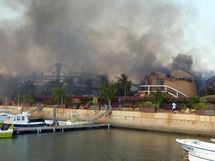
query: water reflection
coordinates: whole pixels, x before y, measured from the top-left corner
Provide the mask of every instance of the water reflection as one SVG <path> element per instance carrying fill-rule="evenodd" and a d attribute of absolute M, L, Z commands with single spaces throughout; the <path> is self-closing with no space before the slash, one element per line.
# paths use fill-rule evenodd
<path fill-rule="evenodd" d="M 0 152 L 1 160 L 10 161 L 72 161 L 178 161 L 182 160 L 184 153 L 180 146 L 176 144 L 175 139 L 178 138 L 187 138 L 186 136 L 180 135 L 169 134 L 140 131 L 116 129 L 112 129 L 109 131 L 105 129 L 99 130 L 74 131 L 61 133 L 46 133 L 40 134 L 20 135 L 16 138 L 12 139 L 4 139 L 0 140 Z"/>

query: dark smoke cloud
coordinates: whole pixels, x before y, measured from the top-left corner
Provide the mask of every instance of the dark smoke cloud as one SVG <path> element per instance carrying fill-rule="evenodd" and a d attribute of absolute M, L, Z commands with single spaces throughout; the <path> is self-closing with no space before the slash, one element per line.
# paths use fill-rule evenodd
<path fill-rule="evenodd" d="M 18 86 L 20 82 L 20 79 L 16 77 L 15 79 L 15 77 L 7 76 L 0 75 L 0 85 L 1 83 L 0 90 L 0 101 L 6 97 L 15 97 L 16 95 L 17 90 L 18 92 Z"/>
<path fill-rule="evenodd" d="M 183 30 L 186 25 L 186 13 L 189 9 L 184 6 L 171 1 L 157 0 L 139 0 L 135 1 L 125 0 L 72 0 L 63 0 L 59 1 L 51 0 L 34 0 L 30 1 L 17 1 L 10 4 L 13 8 L 15 2 L 24 8 L 24 15 L 21 23 L 9 22 L 0 22 L 0 73 L 9 73 L 15 75 L 32 73 L 37 70 L 51 70 L 56 62 L 60 62 L 64 65 L 65 71 L 78 71 L 83 70 L 91 72 L 106 73 L 113 75 L 118 75 L 121 73 L 125 73 L 137 80 L 142 78 L 145 73 L 156 71 L 168 71 L 172 56 L 178 53 L 177 49 L 184 45 L 183 36 Z M 190 68 L 192 60 L 188 57 L 188 61 L 182 62 L 187 59 L 186 55 L 181 55 L 174 57 L 173 66 L 185 69 Z M 182 61 L 181 65 L 177 64 Z"/>
<path fill-rule="evenodd" d="M 172 67 L 176 69 L 180 69 L 188 72 L 192 72 L 192 68 L 193 62 L 192 56 L 183 54 L 181 54 L 177 55 L 177 56 L 173 58 Z"/>

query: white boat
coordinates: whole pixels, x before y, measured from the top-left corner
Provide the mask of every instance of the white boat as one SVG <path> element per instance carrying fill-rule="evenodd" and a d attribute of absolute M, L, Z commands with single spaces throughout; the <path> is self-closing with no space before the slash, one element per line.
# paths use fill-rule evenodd
<path fill-rule="evenodd" d="M 190 152 L 188 152 L 188 160 L 191 161 L 215 161 L 215 155 L 206 154 L 202 153 Z"/>
<path fill-rule="evenodd" d="M 5 122 L 3 121 L 7 120 L 7 116 L 10 114 L 6 112 L 0 112 L 0 122 Z"/>
<path fill-rule="evenodd" d="M 176 142 L 180 144 L 185 151 L 189 152 L 200 153 L 213 155 L 215 158 L 215 144 L 213 143 L 206 142 L 195 139 L 176 139 Z"/>
<path fill-rule="evenodd" d="M 79 121 L 73 122 L 69 120 L 65 121 L 57 121 L 59 126 L 64 126 L 73 125 L 77 125 L 90 124 L 86 121 Z M 45 122 L 48 126 L 52 126 L 53 124 L 53 120 L 45 120 Z"/>
<path fill-rule="evenodd" d="M 16 128 L 23 127 L 21 128 L 26 127 L 40 127 L 47 126 L 45 122 L 41 119 L 37 119 L 33 120 L 29 119 L 30 114 L 26 112 L 23 112 L 23 113 L 15 115 L 11 114 L 8 114 L 7 116 L 7 120 L 4 122 L 8 122 L 13 123 L 14 127 Z"/>

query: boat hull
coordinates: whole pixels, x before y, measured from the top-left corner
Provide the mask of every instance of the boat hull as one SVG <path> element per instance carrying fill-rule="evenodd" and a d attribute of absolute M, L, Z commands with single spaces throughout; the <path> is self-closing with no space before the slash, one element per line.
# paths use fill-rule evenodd
<path fill-rule="evenodd" d="M 0 125 L 0 138 L 11 138 L 13 136 L 14 128 L 13 124 L 4 124 L 4 123 Z"/>
<path fill-rule="evenodd" d="M 14 127 L 17 128 L 24 128 L 27 127 L 25 128 L 30 127 L 43 127 L 48 125 L 44 122 L 38 123 L 34 122 L 36 123 L 29 123 L 23 124 L 25 123 L 21 124 L 14 124 Z"/>
<path fill-rule="evenodd" d="M 189 139 L 176 139 L 176 142 L 180 144 L 183 149 L 188 152 L 199 153 L 214 155 L 215 157 L 215 145 L 214 143 L 210 143 L 197 140 Z"/>
<path fill-rule="evenodd" d="M 13 134 L 13 130 L 9 130 L 5 131 L 0 131 L 0 138 L 12 138 Z"/>
<path fill-rule="evenodd" d="M 59 126 L 65 126 L 70 125 L 68 126 L 75 125 L 81 125 L 90 124 L 86 121 L 82 121 L 72 122 L 68 120 L 69 121 L 57 121 Z M 45 120 L 45 122 L 47 125 L 48 126 L 52 126 L 53 124 L 53 120 Z"/>
<path fill-rule="evenodd" d="M 213 155 L 209 155 L 201 153 L 195 153 L 189 152 L 188 155 L 188 160 L 191 161 L 215 161 L 215 156 Z"/>

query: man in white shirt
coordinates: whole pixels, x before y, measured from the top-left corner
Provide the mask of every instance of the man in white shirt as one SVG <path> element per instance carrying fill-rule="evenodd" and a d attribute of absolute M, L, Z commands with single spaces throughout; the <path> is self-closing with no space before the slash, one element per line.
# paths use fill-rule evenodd
<path fill-rule="evenodd" d="M 172 112 L 175 112 L 176 110 L 176 103 L 172 103 Z"/>

